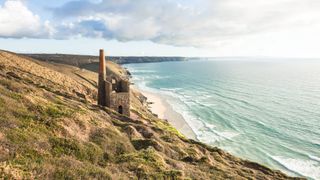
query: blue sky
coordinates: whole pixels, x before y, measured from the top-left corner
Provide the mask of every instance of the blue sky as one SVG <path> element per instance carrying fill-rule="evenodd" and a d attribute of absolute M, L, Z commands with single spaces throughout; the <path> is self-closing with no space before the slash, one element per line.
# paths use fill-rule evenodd
<path fill-rule="evenodd" d="M 0 0 L 0 48 L 17 52 L 50 53 L 95 54 L 99 48 L 104 48 L 111 55 L 177 56 L 263 56 L 286 57 L 320 57 L 320 32 L 320 1 L 316 0 L 211 0 L 45 0 Z"/>

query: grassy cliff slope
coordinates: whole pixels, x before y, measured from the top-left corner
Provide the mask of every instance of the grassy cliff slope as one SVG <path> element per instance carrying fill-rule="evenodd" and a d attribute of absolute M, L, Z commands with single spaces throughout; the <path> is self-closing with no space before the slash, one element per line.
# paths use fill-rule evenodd
<path fill-rule="evenodd" d="M 66 65 L 42 62 L 8 52 L 0 51 L 0 178 L 15 179 L 120 179 L 293 179 L 278 171 L 275 171 L 255 163 L 237 158 L 217 148 L 211 147 L 195 141 L 187 139 L 165 121 L 156 118 L 143 105 L 144 99 L 140 93 L 133 90 L 131 102 L 132 117 L 125 117 L 107 108 L 103 108 L 96 105 L 97 89 L 97 74 L 89 71 Z M 126 76 L 126 72 L 118 65 L 108 62 L 109 72 L 122 76 Z"/>

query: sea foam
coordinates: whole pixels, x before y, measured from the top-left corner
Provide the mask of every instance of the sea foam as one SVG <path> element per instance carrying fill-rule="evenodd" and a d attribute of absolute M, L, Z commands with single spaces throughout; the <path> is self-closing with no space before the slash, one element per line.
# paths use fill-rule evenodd
<path fill-rule="evenodd" d="M 319 180 L 320 178 L 320 163 L 317 161 L 311 160 L 307 160 L 291 158 L 287 158 L 280 156 L 271 156 L 271 158 L 279 163 L 285 167 L 289 170 L 294 172 L 298 174 L 299 175 L 303 175 L 303 176 L 317 180 Z"/>

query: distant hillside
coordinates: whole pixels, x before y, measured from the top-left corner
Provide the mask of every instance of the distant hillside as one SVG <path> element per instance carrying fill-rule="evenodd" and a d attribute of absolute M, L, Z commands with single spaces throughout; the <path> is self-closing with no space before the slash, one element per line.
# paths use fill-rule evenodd
<path fill-rule="evenodd" d="M 80 55 L 57 54 L 22 54 L 25 56 L 33 58 L 38 60 L 51 62 L 55 62 L 59 63 L 72 65 L 77 66 L 79 67 L 87 64 L 96 63 L 98 62 L 98 56 Z M 165 62 L 163 61 L 184 61 L 188 59 L 184 57 L 149 57 L 143 56 L 139 57 L 131 56 L 130 57 L 126 56 L 114 56 L 110 57 L 106 57 L 106 59 L 116 63 L 119 64 L 140 63 Z"/>
<path fill-rule="evenodd" d="M 256 163 L 235 157 L 217 148 L 208 146 L 202 143 L 187 139 L 166 121 L 159 119 L 147 109 L 144 96 L 134 89 L 130 89 L 131 116 L 127 117 L 107 108 L 97 106 L 97 73 L 76 67 L 62 64 L 43 62 L 12 53 L 0 51 L 0 179 L 161 179 L 165 180 L 190 179 L 292 179 L 279 171 L 275 171 Z M 110 73 L 120 77 L 127 76 L 126 71 L 116 64 L 108 62 L 107 66 Z"/>

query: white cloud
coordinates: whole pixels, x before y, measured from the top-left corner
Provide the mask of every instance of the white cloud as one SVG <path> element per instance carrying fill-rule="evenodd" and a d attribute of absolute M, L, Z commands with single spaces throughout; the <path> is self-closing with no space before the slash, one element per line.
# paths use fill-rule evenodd
<path fill-rule="evenodd" d="M 209 47 L 218 47 L 224 44 L 230 43 L 239 38 L 246 38 L 249 36 L 277 31 L 288 30 L 294 31 L 302 27 L 313 28 L 320 20 L 320 4 L 318 0 L 254 0 L 198 0 L 180 1 L 166 0 L 162 1 L 154 0 L 137 0 L 133 1 L 125 0 L 103 0 L 97 3 L 90 3 L 87 1 L 73 1 L 55 10 L 56 16 L 74 24 L 74 28 L 69 29 L 64 27 L 63 32 L 70 31 L 69 35 L 73 34 L 94 37 L 103 37 L 107 39 L 116 39 L 121 41 L 142 40 L 148 40 L 159 43 L 180 46 Z M 90 18 L 95 21 L 86 21 Z"/>
<path fill-rule="evenodd" d="M 15 38 L 30 37 L 48 37 L 53 30 L 51 26 L 49 21 L 46 21 L 42 26 L 39 16 L 34 14 L 28 9 L 22 1 L 16 0 L 6 0 L 3 6 L 0 6 L 0 37 L 11 37 Z"/>
<path fill-rule="evenodd" d="M 82 38 L 113 39 L 123 42 L 134 41 L 151 41 L 155 43 L 176 46 L 185 46 L 201 48 L 221 54 L 239 55 L 280 54 L 291 54 L 290 51 L 296 53 L 303 49 L 306 54 L 318 54 L 314 48 L 320 46 L 319 26 L 320 18 L 320 0 L 314 0 L 187 0 L 73 0 L 68 0 L 63 6 L 51 9 L 53 17 L 50 24 L 48 21 L 41 22 L 40 18 L 28 9 L 20 0 L 7 0 L 0 10 L 0 37 L 38 37 L 60 39 Z"/>

